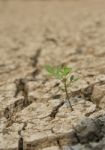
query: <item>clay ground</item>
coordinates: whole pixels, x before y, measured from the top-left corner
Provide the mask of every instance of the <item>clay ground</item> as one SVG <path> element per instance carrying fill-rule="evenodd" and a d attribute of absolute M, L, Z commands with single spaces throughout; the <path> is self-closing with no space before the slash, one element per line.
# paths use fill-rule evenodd
<path fill-rule="evenodd" d="M 105 74 L 105 0 L 78 0 L 60 1 L 53 0 L 55 1 L 0 1 L 0 150 L 105 150 Z M 72 94 L 71 99 L 74 110 L 73 112 L 68 108 L 66 103 L 62 104 L 60 103 L 65 100 L 64 93 L 58 90 L 59 81 L 48 76 L 44 67 L 46 64 L 57 65 L 64 65 L 70 67 L 72 67 L 79 79 L 69 90 Z M 53 117 L 53 111 L 58 105 L 55 115 Z M 95 108 L 97 104 L 101 108 L 99 109 Z"/>

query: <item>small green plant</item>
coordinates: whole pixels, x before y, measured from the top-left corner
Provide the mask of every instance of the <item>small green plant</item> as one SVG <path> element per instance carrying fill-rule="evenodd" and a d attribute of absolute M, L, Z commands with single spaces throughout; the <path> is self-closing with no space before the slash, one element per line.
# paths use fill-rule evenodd
<path fill-rule="evenodd" d="M 77 80 L 79 80 L 73 76 L 75 75 L 70 74 L 72 73 L 72 68 L 66 67 L 56 66 L 58 67 L 53 67 L 49 65 L 46 65 L 45 67 L 47 71 L 49 74 L 50 75 L 54 77 L 55 77 L 55 78 L 60 80 L 62 84 L 62 87 L 60 87 L 61 90 L 65 92 L 66 100 L 67 100 L 70 107 L 73 112 L 73 108 L 70 101 L 70 96 L 68 91 L 68 87 L 74 82 Z"/>

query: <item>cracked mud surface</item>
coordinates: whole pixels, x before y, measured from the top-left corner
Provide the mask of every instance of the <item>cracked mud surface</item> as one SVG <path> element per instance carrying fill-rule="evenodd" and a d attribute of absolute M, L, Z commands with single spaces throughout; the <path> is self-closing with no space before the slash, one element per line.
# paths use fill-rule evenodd
<path fill-rule="evenodd" d="M 0 150 L 76 150 L 105 150 L 105 71 L 105 4 L 104 0 L 91 0 L 87 1 L 79 0 L 76 1 L 70 0 L 65 2 L 55 1 L 51 2 L 47 1 L 15 2 L 11 1 L 4 2 L 0 0 Z M 56 80 L 48 77 L 44 68 L 45 64 L 58 65 L 66 65 L 74 68 L 76 71 L 80 79 L 68 90 L 72 92 L 71 100 L 74 111 L 71 111 L 64 102 L 65 98 L 64 94 L 58 90 L 59 82 Z"/>

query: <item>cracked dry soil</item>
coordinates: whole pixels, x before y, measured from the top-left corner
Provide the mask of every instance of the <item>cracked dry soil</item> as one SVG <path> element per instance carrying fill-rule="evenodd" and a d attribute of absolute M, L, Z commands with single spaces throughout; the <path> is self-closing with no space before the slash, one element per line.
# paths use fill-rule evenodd
<path fill-rule="evenodd" d="M 0 1 L 0 150 L 105 150 L 105 41 L 105 4 L 104 0 L 70 0 L 66 1 Z M 45 64 L 58 65 L 66 65 L 74 68 L 79 76 L 80 79 L 68 90 L 72 92 L 71 100 L 74 111 L 71 111 L 64 102 L 64 94 L 58 90 L 59 82 L 56 80 L 48 77 L 44 68 Z"/>

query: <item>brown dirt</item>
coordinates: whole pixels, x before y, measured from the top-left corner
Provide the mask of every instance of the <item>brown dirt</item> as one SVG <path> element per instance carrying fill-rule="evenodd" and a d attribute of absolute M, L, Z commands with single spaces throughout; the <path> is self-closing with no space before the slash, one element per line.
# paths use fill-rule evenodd
<path fill-rule="evenodd" d="M 81 0 L 70 0 L 68 1 L 0 1 L 0 150 L 18 150 L 20 137 L 22 137 L 24 141 L 24 150 L 57 150 L 59 149 L 68 150 L 66 146 L 69 144 L 69 149 L 72 144 L 83 144 L 81 148 L 77 146 L 79 150 L 87 149 L 82 142 L 83 137 L 88 137 L 87 133 L 96 132 L 97 128 L 94 124 L 92 130 L 86 130 L 86 136 L 81 136 L 84 134 L 77 130 L 81 120 L 89 119 L 90 122 L 88 129 L 95 123 L 91 121 L 99 117 L 103 117 L 105 113 L 105 57 L 105 4 L 104 0 L 87 0 L 89 1 Z M 73 92 L 72 103 L 74 110 L 73 112 L 67 108 L 66 104 L 62 105 L 58 109 L 54 118 L 49 117 L 49 115 L 55 107 L 61 103 L 61 100 L 64 100 L 64 94 L 57 89 L 59 88 L 55 86 L 58 81 L 47 76 L 46 72 L 44 68 L 45 64 L 58 65 L 63 64 L 74 68 L 77 72 L 80 79 L 76 82 L 70 90 Z M 98 142 L 94 141 L 100 144 L 100 142 L 104 136 L 98 138 Z M 99 105 L 100 110 L 96 110 L 96 105 Z M 101 148 L 96 149 L 101 150 L 105 145 L 101 144 Z M 88 139 L 85 143 L 91 142 Z M 55 98 L 59 93 L 59 98 Z M 77 141 L 79 136 L 81 141 Z M 90 149 L 93 149 L 93 144 Z M 77 136 L 74 134 L 78 133 Z"/>

